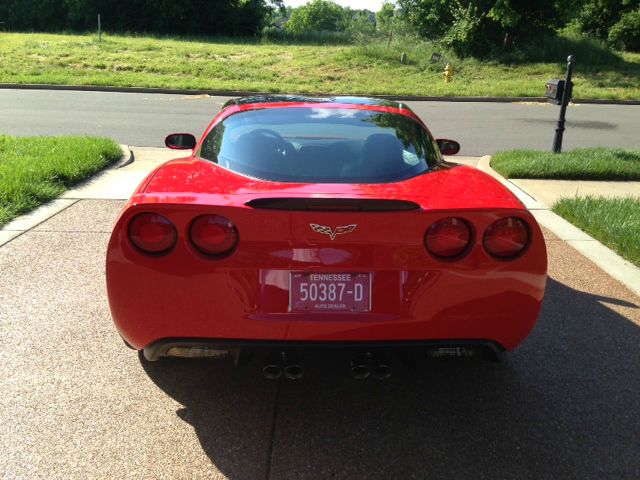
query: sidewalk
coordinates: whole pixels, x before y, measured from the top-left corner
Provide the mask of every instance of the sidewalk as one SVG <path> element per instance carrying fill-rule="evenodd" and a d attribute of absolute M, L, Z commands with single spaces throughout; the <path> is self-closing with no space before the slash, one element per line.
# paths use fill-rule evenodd
<path fill-rule="evenodd" d="M 163 148 L 129 147 L 132 153 L 132 161 L 120 167 L 105 170 L 77 187 L 66 192 L 61 198 L 68 199 L 128 199 L 141 181 L 154 169 L 163 163 L 174 158 L 181 156 L 179 152 Z"/>
<path fill-rule="evenodd" d="M 636 181 L 596 181 L 552 180 L 516 179 L 508 180 L 526 192 L 538 201 L 546 206 L 550 207 L 562 198 L 571 198 L 577 196 L 594 196 L 617 197 L 626 197 L 631 196 L 640 198 L 640 182 Z"/>
<path fill-rule="evenodd" d="M 511 179 L 507 180 L 490 167 L 490 157 L 472 157 L 453 156 L 445 158 L 449 161 L 479 168 L 499 180 L 516 186 L 539 204 L 550 209 L 560 198 L 571 198 L 577 196 L 600 196 L 622 198 L 630 196 L 640 198 L 640 181 L 595 181 L 573 180 L 525 179 Z"/>

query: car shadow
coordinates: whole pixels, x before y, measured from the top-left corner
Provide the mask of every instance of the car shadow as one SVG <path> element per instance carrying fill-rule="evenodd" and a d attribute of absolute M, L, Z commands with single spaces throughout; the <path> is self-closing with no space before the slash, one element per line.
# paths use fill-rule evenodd
<path fill-rule="evenodd" d="M 185 407 L 176 413 L 195 428 L 203 449 L 218 469 L 230 479 L 255 478 L 268 472 L 268 478 L 610 478 L 638 478 L 640 474 L 640 328 L 608 305 L 639 308 L 627 301 L 584 293 L 550 279 L 541 317 L 533 333 L 517 351 L 507 354 L 500 364 L 473 359 L 423 360 L 414 368 L 395 361 L 392 379 L 356 381 L 347 376 L 347 366 L 339 357 L 308 357 L 308 373 L 301 382 L 262 380 L 258 358 L 237 370 L 227 363 L 164 361 L 153 364 L 142 362 L 147 374 L 159 387 Z"/>

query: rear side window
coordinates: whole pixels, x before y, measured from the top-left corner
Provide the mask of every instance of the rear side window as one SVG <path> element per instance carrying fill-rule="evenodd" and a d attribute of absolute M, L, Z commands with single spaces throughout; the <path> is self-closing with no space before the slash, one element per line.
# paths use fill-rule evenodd
<path fill-rule="evenodd" d="M 431 138 L 421 125 L 404 115 L 360 109 L 311 107 L 307 108 L 282 108 L 260 109 L 236 113 L 223 120 L 205 138 L 198 156 L 240 174 L 272 181 L 311 183 L 384 183 L 400 181 L 429 171 L 440 161 Z"/>

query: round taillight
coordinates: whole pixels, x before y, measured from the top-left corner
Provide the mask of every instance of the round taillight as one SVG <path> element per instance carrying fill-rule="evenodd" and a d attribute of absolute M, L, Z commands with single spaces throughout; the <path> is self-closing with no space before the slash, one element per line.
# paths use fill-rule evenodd
<path fill-rule="evenodd" d="M 528 244 L 529 240 L 529 230 L 526 223 L 522 219 L 515 217 L 508 217 L 496 221 L 488 227 L 484 235 L 483 242 L 485 250 L 493 256 L 500 258 L 507 258 L 516 256 L 524 250 Z"/>
<path fill-rule="evenodd" d="M 460 218 L 451 217 L 439 220 L 430 226 L 425 235 L 425 245 L 429 252 L 438 257 L 447 258 L 455 257 L 462 254 L 467 248 L 471 240 L 471 230 L 467 222 Z"/>
<path fill-rule="evenodd" d="M 218 215 L 203 215 L 195 219 L 192 223 L 190 229 L 190 238 L 195 248 L 205 255 L 218 256 L 228 253 L 236 247 L 239 237 L 237 229 L 233 223 L 225 217 Z"/>
<path fill-rule="evenodd" d="M 177 239 L 177 232 L 172 222 L 164 216 L 153 213 L 142 213 L 137 215 L 129 222 L 128 231 L 129 238 L 133 244 L 139 249 L 145 252 L 155 254 L 159 254 L 167 252 L 175 246 Z"/>

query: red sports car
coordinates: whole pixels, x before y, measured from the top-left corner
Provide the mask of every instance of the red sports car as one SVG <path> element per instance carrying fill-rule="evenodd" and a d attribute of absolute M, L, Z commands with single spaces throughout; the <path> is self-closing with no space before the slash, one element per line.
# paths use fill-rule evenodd
<path fill-rule="evenodd" d="M 118 218 L 108 247 L 106 271 L 109 300 L 113 319 L 124 341 L 152 361 L 164 357 L 239 358 L 248 351 L 268 352 L 263 373 L 270 378 L 299 378 L 304 371 L 298 355 L 311 348 L 342 349 L 352 355 L 352 373 L 357 377 L 386 377 L 392 372 L 382 353 L 404 348 L 432 356 L 469 356 L 514 349 L 528 335 L 537 319 L 545 289 L 547 261 L 542 232 L 531 214 L 504 186 L 479 170 L 443 161 L 442 154 L 455 154 L 461 146 L 452 140 L 435 140 L 418 116 L 402 103 L 366 98 L 277 97 L 238 98 L 227 102 L 198 142 L 191 134 L 173 134 L 166 138 L 168 148 L 193 150 L 190 156 L 169 161 L 152 172 L 139 186 Z"/>

